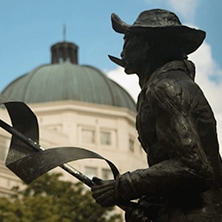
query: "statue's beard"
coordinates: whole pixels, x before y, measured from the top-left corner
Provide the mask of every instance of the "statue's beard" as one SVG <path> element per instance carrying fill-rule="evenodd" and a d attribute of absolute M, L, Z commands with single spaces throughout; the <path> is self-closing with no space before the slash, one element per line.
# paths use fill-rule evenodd
<path fill-rule="evenodd" d="M 126 64 L 127 63 L 123 60 L 113 56 L 109 55 L 108 55 L 111 61 L 124 68 L 125 68 Z"/>

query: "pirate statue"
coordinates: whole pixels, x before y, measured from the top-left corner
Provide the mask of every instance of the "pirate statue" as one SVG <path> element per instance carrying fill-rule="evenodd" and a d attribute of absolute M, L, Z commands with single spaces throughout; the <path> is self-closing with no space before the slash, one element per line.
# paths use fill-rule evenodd
<path fill-rule="evenodd" d="M 112 13 L 112 26 L 115 31 L 124 35 L 124 44 L 120 59 L 110 56 L 111 60 L 124 68 L 127 74 L 138 74 L 141 91 L 138 98 L 136 126 L 139 134 L 139 140 L 148 157 L 149 168 L 137 170 L 125 173 L 114 180 L 105 181 L 94 178 L 95 184 L 92 188 L 92 194 L 97 203 L 105 207 L 116 205 L 134 200 L 134 204 L 127 206 L 125 217 L 127 222 L 178 222 L 182 221 L 197 222 L 222 222 L 222 169 L 216 130 L 216 122 L 210 105 L 198 85 L 194 82 L 195 72 L 195 65 L 187 59 L 187 55 L 195 51 L 202 43 L 205 37 L 205 32 L 182 25 L 177 16 L 171 12 L 159 9 L 143 11 L 138 17 L 133 25 L 127 25 L 116 15 Z"/>

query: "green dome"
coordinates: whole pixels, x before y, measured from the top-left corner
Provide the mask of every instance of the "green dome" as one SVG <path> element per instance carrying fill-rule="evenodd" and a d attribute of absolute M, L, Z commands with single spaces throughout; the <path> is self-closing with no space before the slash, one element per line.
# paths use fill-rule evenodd
<path fill-rule="evenodd" d="M 2 92 L 2 94 L 10 98 L 28 103 L 37 103 L 70 100 L 113 106 L 128 108 L 133 111 L 136 111 L 136 105 L 132 98 L 123 88 L 113 81 L 100 71 L 98 69 L 91 66 L 84 66 L 78 65 L 78 46 L 71 42 L 59 42 L 51 46 L 51 64 L 40 66 L 28 73 L 16 79 L 7 86 Z"/>
<path fill-rule="evenodd" d="M 91 66 L 82 66 L 68 62 L 45 65 L 38 67 L 29 73 L 22 76 L 16 79 L 7 86 L 2 92 L 2 94 L 8 97 L 28 103 L 38 103 L 55 101 L 68 100 L 82 101 L 83 102 L 107 105 L 111 106 L 124 107 L 134 111 L 136 110 L 135 103 L 129 94 L 119 85 L 107 77 L 99 70 Z"/>

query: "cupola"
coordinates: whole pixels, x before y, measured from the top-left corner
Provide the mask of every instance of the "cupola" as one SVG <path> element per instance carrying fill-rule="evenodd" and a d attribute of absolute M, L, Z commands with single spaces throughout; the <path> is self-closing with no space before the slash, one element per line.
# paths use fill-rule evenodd
<path fill-rule="evenodd" d="M 59 42 L 51 46 L 51 64 L 55 64 L 62 63 L 68 61 L 71 63 L 76 64 L 78 64 L 78 46 L 71 42 L 62 41 L 64 42 Z"/>

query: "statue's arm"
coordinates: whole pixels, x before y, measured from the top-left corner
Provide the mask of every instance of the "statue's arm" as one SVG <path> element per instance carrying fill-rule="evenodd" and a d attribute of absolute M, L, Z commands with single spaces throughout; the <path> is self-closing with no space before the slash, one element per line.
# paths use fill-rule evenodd
<path fill-rule="evenodd" d="M 120 178 L 119 187 L 119 192 L 123 199 L 131 199 L 138 198 L 144 195 L 169 195 L 172 193 L 201 192 L 207 189 L 211 186 L 213 179 L 212 169 L 203 150 L 202 145 L 189 108 L 193 98 L 189 90 L 189 84 L 191 84 L 191 87 L 195 87 L 195 84 L 191 82 L 183 86 L 174 80 L 170 82 L 160 81 L 147 90 L 147 97 L 155 113 L 157 122 L 156 129 L 157 137 L 161 147 L 161 151 L 168 154 L 168 156 L 165 160 L 158 163 L 147 169 L 142 169 L 129 173 L 125 174 Z"/>

